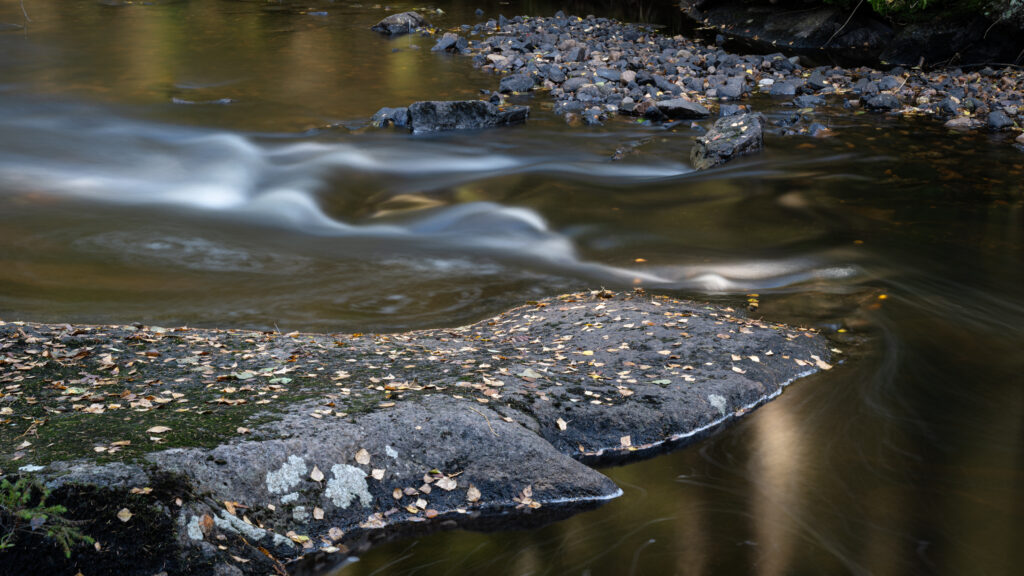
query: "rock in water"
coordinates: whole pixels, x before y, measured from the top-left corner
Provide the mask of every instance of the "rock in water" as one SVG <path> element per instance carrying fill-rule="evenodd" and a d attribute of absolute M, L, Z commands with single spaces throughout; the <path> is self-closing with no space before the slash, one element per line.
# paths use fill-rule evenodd
<path fill-rule="evenodd" d="M 469 101 L 423 101 L 414 103 L 408 107 L 410 129 L 415 132 L 426 132 L 467 129 L 479 129 L 525 122 L 529 112 L 529 107 L 525 106 L 500 107 L 490 102 L 471 100 Z"/>
<path fill-rule="evenodd" d="M 370 29 L 388 35 L 399 35 L 411 33 L 417 29 L 427 26 L 428 22 L 419 13 L 410 11 L 391 15 L 383 19 Z"/>
<path fill-rule="evenodd" d="M 386 107 L 379 110 L 371 119 L 371 124 L 375 127 L 381 128 L 390 126 L 405 127 L 409 126 L 409 114 L 408 109 L 403 107 L 399 108 L 390 108 Z"/>
<path fill-rule="evenodd" d="M 994 131 L 1004 130 L 1013 126 L 1014 124 L 1013 120 L 1002 110 L 994 110 L 989 113 L 987 121 L 989 128 Z"/>
<path fill-rule="evenodd" d="M 514 74 L 501 78 L 499 91 L 503 93 L 510 93 L 515 92 L 524 93 L 529 91 L 533 88 L 535 83 L 532 77 L 527 74 Z"/>
<path fill-rule="evenodd" d="M 665 116 L 675 119 L 695 119 L 710 117 L 710 111 L 705 107 L 698 103 L 678 98 L 657 102 L 656 106 Z"/>
<path fill-rule="evenodd" d="M 691 162 L 696 170 L 702 170 L 722 164 L 739 155 L 755 152 L 763 148 L 763 127 L 766 121 L 763 115 L 758 112 L 720 118 L 706 134 L 695 139 L 696 143 L 691 152 Z"/>
<path fill-rule="evenodd" d="M 870 97 L 865 100 L 865 105 L 868 109 L 875 110 L 895 110 L 900 108 L 900 101 L 894 94 L 882 93 Z"/>

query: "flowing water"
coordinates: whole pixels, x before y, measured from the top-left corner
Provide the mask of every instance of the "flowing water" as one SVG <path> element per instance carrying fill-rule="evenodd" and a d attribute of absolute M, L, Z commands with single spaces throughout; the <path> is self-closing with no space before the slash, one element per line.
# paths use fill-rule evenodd
<path fill-rule="evenodd" d="M 542 92 L 523 100 L 533 107 L 528 125 L 493 131 L 422 136 L 365 127 L 375 110 L 419 100 L 472 98 L 498 82 L 462 57 L 432 53 L 429 37 L 384 38 L 367 30 L 386 11 L 352 2 L 114 1 L 3 0 L 0 8 L 0 318 L 58 322 L 101 322 L 336 331 L 392 331 L 472 322 L 524 301 L 582 288 L 646 289 L 744 307 L 747 294 L 760 294 L 759 316 L 817 326 L 834 338 L 844 363 L 802 382 L 730 429 L 672 454 L 606 471 L 626 494 L 599 509 L 541 528 L 488 533 L 446 532 L 376 547 L 337 574 L 1016 574 L 1024 557 L 1024 208 L 1024 156 L 999 135 L 949 135 L 934 122 L 826 111 L 837 138 L 768 137 L 765 152 L 701 174 L 686 162 L 695 131 L 617 120 L 597 129 L 567 129 Z M 441 28 L 478 21 L 473 12 L 549 15 L 559 8 L 676 25 L 679 15 L 669 2 L 450 2 L 429 17 Z M 634 154 L 613 163 L 614 150 L 639 143 Z"/>

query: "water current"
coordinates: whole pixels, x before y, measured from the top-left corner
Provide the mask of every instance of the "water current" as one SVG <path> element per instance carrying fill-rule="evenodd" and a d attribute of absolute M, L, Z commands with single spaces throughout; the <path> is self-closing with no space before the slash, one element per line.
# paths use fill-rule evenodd
<path fill-rule="evenodd" d="M 544 527 L 488 533 L 444 532 L 373 548 L 337 575 L 404 574 L 1016 574 L 1024 557 L 1024 229 L 1024 156 L 999 135 L 951 135 L 929 119 L 896 119 L 827 108 L 818 113 L 838 135 L 827 140 L 768 135 L 765 152 L 698 174 L 687 163 L 695 130 L 683 125 L 670 129 L 620 118 L 593 129 L 568 129 L 543 93 L 520 99 L 533 108 L 526 126 L 482 132 L 415 135 L 366 127 L 375 110 L 426 99 L 466 99 L 497 86 L 497 78 L 473 68 L 469 58 L 433 53 L 429 37 L 383 38 L 367 28 L 386 14 L 383 7 L 350 2 L 112 1 L 3 0 L 0 8 L 0 319 L 60 322 L 129 323 L 324 331 L 390 331 L 468 323 L 526 301 L 582 288 L 645 289 L 740 307 L 759 293 L 761 317 L 816 326 L 831 336 L 845 360 L 832 371 L 807 378 L 728 430 L 671 454 L 604 471 L 624 489 L 624 496 L 600 508 Z M 671 2 L 451 2 L 431 4 L 433 23 L 442 29 L 502 14 L 593 13 L 676 26 L 680 17 Z M 788 112 L 782 103 L 754 98 L 773 120 Z M 612 162 L 615 149 L 635 146 L 635 153 Z M 421 6 L 397 1 L 394 10 Z"/>

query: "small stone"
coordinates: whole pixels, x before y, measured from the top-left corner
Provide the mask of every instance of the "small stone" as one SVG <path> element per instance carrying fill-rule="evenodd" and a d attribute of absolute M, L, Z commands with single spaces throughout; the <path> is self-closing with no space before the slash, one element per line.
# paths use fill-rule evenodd
<path fill-rule="evenodd" d="M 502 78 L 500 82 L 499 91 L 503 93 L 524 93 L 530 91 L 534 86 L 534 80 L 528 74 L 514 74 Z"/>
<path fill-rule="evenodd" d="M 899 100 L 894 94 L 881 93 L 871 96 L 865 100 L 865 105 L 867 109 L 885 111 L 898 109 L 901 105 Z"/>
<path fill-rule="evenodd" d="M 792 96 L 796 94 L 796 86 L 790 82 L 783 81 L 772 84 L 768 94 L 774 96 Z"/>
<path fill-rule="evenodd" d="M 1013 120 L 1002 110 L 994 110 L 988 114 L 987 123 L 990 130 L 997 131 L 1003 130 L 1013 126 L 1014 124 Z"/>
<path fill-rule="evenodd" d="M 661 101 L 656 104 L 657 109 L 667 117 L 675 119 L 692 119 L 705 118 L 711 115 L 710 111 L 705 107 L 698 103 L 685 100 L 681 98 L 667 100 Z"/>
<path fill-rule="evenodd" d="M 979 128 L 982 126 L 982 122 L 975 118 L 967 116 L 961 116 L 950 120 L 945 123 L 944 127 L 948 129 L 960 131 L 967 131 Z"/>

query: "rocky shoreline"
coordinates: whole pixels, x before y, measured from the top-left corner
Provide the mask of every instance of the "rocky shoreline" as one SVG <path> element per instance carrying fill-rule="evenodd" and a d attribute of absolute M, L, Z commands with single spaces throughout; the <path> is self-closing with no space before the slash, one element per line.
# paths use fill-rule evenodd
<path fill-rule="evenodd" d="M 494 523 L 545 522 L 620 495 L 611 480 L 587 466 L 636 458 L 700 438 L 780 393 L 785 384 L 830 366 L 833 351 L 817 332 L 748 318 L 731 309 L 655 296 L 596 291 L 533 302 L 471 326 L 385 335 L 291 334 L 134 326 L 79 326 L 0 321 L 0 473 L 4 479 L 32 478 L 44 485 L 50 500 L 68 508 L 64 518 L 96 543 L 77 542 L 68 558 L 54 541 L 42 536 L 55 520 L 21 528 L 0 564 L 0 573 L 157 573 L 257 574 L 321 569 L 394 534 L 458 527 L 483 528 Z"/>
<path fill-rule="evenodd" d="M 885 71 L 866 67 L 804 66 L 800 57 L 781 54 L 739 55 L 680 36 L 664 37 L 651 27 L 623 23 L 604 18 L 568 16 L 558 12 L 554 17 L 502 17 L 448 31 L 438 40 L 434 50 L 471 55 L 476 66 L 502 75 L 497 90 L 488 92 L 490 103 L 503 108 L 510 99 L 521 105 L 521 95 L 543 90 L 555 100 L 554 111 L 572 125 L 598 126 L 621 114 L 665 125 L 756 111 L 792 110 L 792 116 L 766 128 L 780 135 L 830 136 L 834 134 L 805 113 L 828 106 L 831 114 L 841 107 L 852 114 L 863 111 L 894 116 L 929 116 L 942 120 L 951 131 L 985 130 L 1000 133 L 1024 152 L 1024 70 L 1009 65 L 998 70 L 988 67 L 970 71 L 954 68 L 929 71 L 900 67 Z"/>

